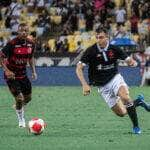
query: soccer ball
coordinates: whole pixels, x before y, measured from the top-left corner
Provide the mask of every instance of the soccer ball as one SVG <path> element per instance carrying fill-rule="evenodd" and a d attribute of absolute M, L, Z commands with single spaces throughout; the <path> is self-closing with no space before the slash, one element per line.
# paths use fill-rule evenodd
<path fill-rule="evenodd" d="M 28 123 L 29 132 L 34 134 L 37 135 L 41 134 L 44 130 L 46 126 L 45 122 L 41 119 L 39 118 L 35 118 L 31 119 Z"/>

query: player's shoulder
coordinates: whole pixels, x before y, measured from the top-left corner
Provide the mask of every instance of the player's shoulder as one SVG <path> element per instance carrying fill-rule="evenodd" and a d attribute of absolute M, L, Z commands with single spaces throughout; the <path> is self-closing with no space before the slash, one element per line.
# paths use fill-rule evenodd
<path fill-rule="evenodd" d="M 85 50 L 90 53 L 90 52 L 94 53 L 92 52 L 96 51 L 97 47 L 97 44 L 96 43 L 92 45 Z"/>
<path fill-rule="evenodd" d="M 15 38 L 8 40 L 8 44 L 13 45 L 15 45 L 17 43 L 18 39 L 18 37 L 15 37 Z"/>

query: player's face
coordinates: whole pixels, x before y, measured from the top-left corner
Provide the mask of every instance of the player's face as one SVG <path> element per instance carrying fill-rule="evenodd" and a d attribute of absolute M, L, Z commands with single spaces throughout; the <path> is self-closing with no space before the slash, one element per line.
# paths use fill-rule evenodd
<path fill-rule="evenodd" d="M 98 44 L 103 47 L 104 45 L 104 48 L 107 44 L 108 38 L 106 34 L 107 33 L 102 32 L 100 33 L 99 33 L 96 35 L 97 41 Z"/>
<path fill-rule="evenodd" d="M 18 34 L 20 38 L 24 39 L 27 38 L 28 34 L 29 34 L 29 30 L 28 26 L 19 26 L 18 30 Z"/>

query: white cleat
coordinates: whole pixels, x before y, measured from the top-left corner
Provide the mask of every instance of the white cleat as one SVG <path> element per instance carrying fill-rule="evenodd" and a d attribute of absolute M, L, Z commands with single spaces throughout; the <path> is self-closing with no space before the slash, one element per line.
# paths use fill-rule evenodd
<path fill-rule="evenodd" d="M 19 127 L 21 128 L 25 128 L 26 126 L 25 120 L 21 120 L 23 121 L 19 121 Z"/>

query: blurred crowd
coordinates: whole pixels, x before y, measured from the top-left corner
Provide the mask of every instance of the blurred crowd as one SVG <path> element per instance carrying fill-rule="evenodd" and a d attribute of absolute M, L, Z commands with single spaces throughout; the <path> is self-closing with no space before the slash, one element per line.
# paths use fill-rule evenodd
<path fill-rule="evenodd" d="M 36 40 L 37 44 L 37 52 L 44 53 L 78 53 L 94 43 L 96 42 L 95 36 L 95 32 L 96 28 L 100 26 L 104 27 L 108 29 L 110 34 L 110 39 L 115 38 L 131 38 L 139 44 L 142 51 L 150 46 L 150 4 L 149 0 L 12 0 L 10 6 L 5 7 L 1 7 L 0 12 L 0 48 L 4 46 L 8 40 L 14 38 L 17 34 L 17 29 L 20 22 L 26 22 L 30 27 L 31 36 Z"/>

